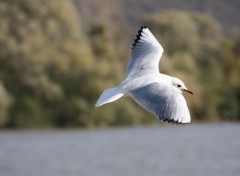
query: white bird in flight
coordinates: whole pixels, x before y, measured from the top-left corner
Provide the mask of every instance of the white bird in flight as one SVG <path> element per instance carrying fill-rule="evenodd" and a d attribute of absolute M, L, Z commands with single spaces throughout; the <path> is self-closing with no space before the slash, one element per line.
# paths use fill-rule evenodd
<path fill-rule="evenodd" d="M 128 95 L 138 104 L 148 111 L 152 113 L 161 120 L 171 123 L 181 124 L 190 123 L 191 119 L 187 104 L 182 94 L 184 91 L 193 94 L 184 84 L 180 79 L 163 74 L 159 73 L 159 69 L 158 65 L 163 52 L 163 48 L 147 27 L 142 27 L 138 32 L 131 51 L 131 59 L 128 65 L 126 72 L 126 79 L 119 86 L 105 90 L 101 95 L 96 104 L 96 107 L 112 102 L 118 99 L 124 95 Z"/>

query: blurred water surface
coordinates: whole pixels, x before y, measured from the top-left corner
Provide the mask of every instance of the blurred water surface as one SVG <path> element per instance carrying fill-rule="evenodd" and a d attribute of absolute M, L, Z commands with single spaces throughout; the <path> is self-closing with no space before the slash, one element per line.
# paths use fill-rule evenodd
<path fill-rule="evenodd" d="M 48 131 L 40 132 L 36 131 L 18 132 L 0 132 L 0 175 L 5 176 L 111 176 L 158 176 L 162 175 L 171 176 L 204 176 L 235 176 L 240 175 L 240 124 L 215 124 L 213 125 L 201 124 L 199 125 L 190 125 L 180 126 L 172 125 L 153 127 L 120 128 L 116 129 L 63 131 Z"/>

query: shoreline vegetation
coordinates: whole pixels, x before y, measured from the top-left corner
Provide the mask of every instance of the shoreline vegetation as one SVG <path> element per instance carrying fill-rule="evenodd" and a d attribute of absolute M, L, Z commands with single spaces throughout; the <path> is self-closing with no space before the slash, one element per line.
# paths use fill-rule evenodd
<path fill-rule="evenodd" d="M 104 89 L 118 85 L 124 78 L 125 69 L 129 60 L 131 44 L 141 24 L 149 27 L 164 48 L 164 52 L 160 68 L 161 72 L 168 74 L 172 76 L 177 75 L 193 90 L 194 96 L 184 95 L 187 100 L 193 122 L 199 123 L 212 122 L 240 122 L 240 31 L 238 27 L 233 34 L 224 35 L 225 27 L 223 23 L 219 23 L 214 16 L 203 12 L 170 10 L 151 13 L 146 11 L 133 26 L 121 19 L 119 23 L 131 26 L 130 30 L 127 26 L 125 32 L 114 29 L 115 25 L 110 29 L 111 20 L 106 15 L 106 20 L 91 20 L 91 15 L 87 18 L 83 9 L 79 8 L 77 1 L 58 1 L 38 0 L 34 1 L 26 0 L 13 1 L 0 0 L 0 46 L 1 50 L 0 55 L 0 129 L 42 129 L 99 128 L 123 126 L 130 126 L 159 124 L 164 125 L 151 114 L 139 107 L 130 99 L 126 98 L 99 108 L 95 108 L 95 104 L 98 97 Z M 127 17 L 131 18 L 132 11 Z M 84 19 L 80 14 L 85 14 Z"/>

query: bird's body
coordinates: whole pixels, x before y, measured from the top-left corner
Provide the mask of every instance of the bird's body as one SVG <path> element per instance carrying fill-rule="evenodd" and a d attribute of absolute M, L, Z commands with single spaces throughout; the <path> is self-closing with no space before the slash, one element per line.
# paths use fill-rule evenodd
<path fill-rule="evenodd" d="M 118 99 L 126 94 L 130 96 L 133 100 L 145 109 L 153 113 L 161 120 L 179 124 L 186 123 L 190 123 L 190 116 L 185 99 L 182 95 L 182 91 L 186 91 L 192 94 L 192 92 L 185 87 L 184 83 L 180 79 L 163 74 L 159 72 L 158 66 L 161 56 L 163 52 L 163 49 L 156 39 L 149 30 L 148 28 L 142 27 L 139 31 L 133 46 L 131 55 L 132 55 L 131 59 L 128 65 L 126 72 L 126 79 L 117 87 L 105 90 L 97 101 L 96 106 L 100 106 L 104 104 L 109 103 Z"/>
<path fill-rule="evenodd" d="M 165 74 L 157 73 L 157 74 L 153 72 L 143 72 L 145 71 L 133 75 L 128 78 L 122 83 L 126 92 L 133 90 L 139 87 L 141 87 L 147 84 L 150 84 L 156 82 L 156 83 L 169 85 L 171 82 L 171 77 Z"/>

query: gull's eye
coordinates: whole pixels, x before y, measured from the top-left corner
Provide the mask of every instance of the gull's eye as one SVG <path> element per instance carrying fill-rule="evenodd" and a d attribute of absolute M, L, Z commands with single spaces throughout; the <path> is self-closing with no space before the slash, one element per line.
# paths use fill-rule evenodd
<path fill-rule="evenodd" d="M 178 84 L 177 87 L 181 88 L 180 87 L 182 86 Z"/>

